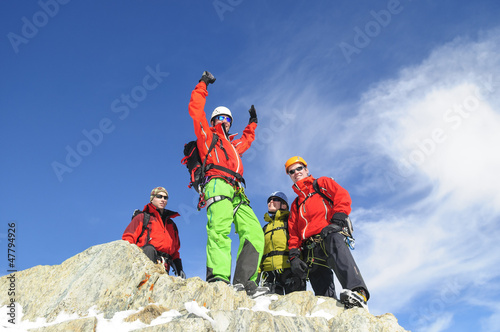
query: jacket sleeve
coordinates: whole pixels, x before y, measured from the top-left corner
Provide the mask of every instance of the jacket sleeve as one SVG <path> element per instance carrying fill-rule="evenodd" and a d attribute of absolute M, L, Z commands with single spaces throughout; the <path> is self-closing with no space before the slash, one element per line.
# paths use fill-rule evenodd
<path fill-rule="evenodd" d="M 257 125 L 258 124 L 252 122 L 246 126 L 243 132 L 242 137 L 233 141 L 232 142 L 240 156 L 250 147 L 252 143 L 255 139 L 255 132 Z"/>
<path fill-rule="evenodd" d="M 180 246 L 180 241 L 178 229 L 175 223 L 175 222 L 172 221 L 172 224 L 174 232 L 174 250 L 175 250 L 171 256 L 172 256 L 172 260 L 174 260 L 180 258 L 180 252 L 179 254 Z"/>
<path fill-rule="evenodd" d="M 142 230 L 144 214 L 142 213 L 135 216 L 125 230 L 122 236 L 122 240 L 128 241 L 128 242 L 132 244 L 136 244 L 141 247 L 141 243 L 137 243 L 138 238 Z M 145 232 L 145 236 L 147 236 L 147 233 Z"/>
<path fill-rule="evenodd" d="M 202 158 L 206 155 L 212 140 L 212 135 L 209 124 L 207 120 L 205 111 L 204 110 L 206 99 L 208 93 L 204 82 L 199 82 L 195 88 L 192 92 L 190 102 L 188 107 L 189 109 L 189 113 L 193 120 L 194 128 L 195 133 L 197 137 L 197 144 L 200 154 Z"/>
<path fill-rule="evenodd" d="M 296 207 L 297 205 L 297 197 L 292 203 L 290 207 L 290 213 L 288 221 L 288 228 L 289 236 L 288 245 L 289 249 L 299 248 L 301 244 L 300 236 L 298 226 L 298 218 L 299 218 Z"/>
<path fill-rule="evenodd" d="M 340 186 L 336 181 L 331 178 L 323 177 L 317 180 L 320 187 L 324 187 L 327 191 L 328 196 L 331 198 L 334 204 L 333 209 L 333 214 L 338 213 L 344 213 L 349 215 L 351 211 L 351 204 L 352 202 L 349 194 L 347 190 Z"/>

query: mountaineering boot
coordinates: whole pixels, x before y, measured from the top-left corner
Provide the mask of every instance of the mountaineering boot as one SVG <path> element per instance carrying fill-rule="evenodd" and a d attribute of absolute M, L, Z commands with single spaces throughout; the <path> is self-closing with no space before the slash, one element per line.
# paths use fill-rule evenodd
<path fill-rule="evenodd" d="M 262 295 L 269 294 L 271 290 L 267 287 L 257 285 L 253 282 L 248 281 L 246 286 L 240 283 L 233 285 L 233 289 L 236 291 L 246 291 L 247 295 L 252 299 Z"/>
<path fill-rule="evenodd" d="M 366 294 L 365 296 L 365 292 L 362 288 L 358 288 L 354 290 L 351 290 L 345 289 L 341 292 L 340 297 L 340 302 L 344 305 L 346 309 L 352 308 L 355 306 L 357 306 L 365 309 L 368 310 L 367 301 Z"/>
<path fill-rule="evenodd" d="M 245 289 L 244 285 L 240 283 L 239 284 L 235 284 L 233 285 L 233 289 L 236 291 L 244 291 Z"/>

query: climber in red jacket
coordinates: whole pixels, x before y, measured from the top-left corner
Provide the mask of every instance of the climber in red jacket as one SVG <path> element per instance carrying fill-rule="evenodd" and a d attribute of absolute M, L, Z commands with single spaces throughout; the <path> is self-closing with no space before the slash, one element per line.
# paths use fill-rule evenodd
<path fill-rule="evenodd" d="M 352 227 L 349 217 L 351 210 L 351 199 L 349 193 L 331 178 L 323 177 L 316 179 L 309 174 L 306 161 L 297 155 L 286 161 L 285 168 L 286 172 L 294 182 L 293 189 L 298 196 L 290 206 L 289 231 L 289 256 L 292 272 L 302 278 L 308 277 L 316 295 L 336 297 L 332 269 L 343 288 L 339 300 L 348 308 L 355 306 L 366 307 L 366 303 L 369 298 L 369 293 L 364 281 L 350 251 L 350 246 L 352 239 Z M 303 259 L 299 258 L 302 251 Z"/>
<path fill-rule="evenodd" d="M 180 215 L 176 212 L 165 209 L 168 201 L 168 193 L 166 189 L 162 187 L 158 187 L 153 189 L 150 195 L 150 203 L 145 206 L 142 212 L 134 216 L 132 220 L 123 233 L 122 239 L 137 245 L 142 248 L 145 254 L 154 262 L 163 262 L 168 273 L 171 266 L 172 266 L 176 275 L 186 279 L 179 253 L 180 245 L 180 241 L 177 227 L 172 219 Z M 146 228 L 143 227 L 146 223 Z"/>

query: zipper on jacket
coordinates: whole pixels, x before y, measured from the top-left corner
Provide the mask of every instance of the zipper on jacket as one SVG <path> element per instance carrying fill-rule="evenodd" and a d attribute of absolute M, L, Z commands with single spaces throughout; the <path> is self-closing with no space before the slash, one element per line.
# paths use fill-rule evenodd
<path fill-rule="evenodd" d="M 306 224 L 305 224 L 302 235 L 302 240 L 305 240 L 305 233 L 308 225 L 308 221 L 307 218 L 305 218 L 302 212 L 303 208 L 305 209 L 305 208 L 304 204 L 301 204 L 300 203 L 299 210 L 300 216 L 304 219 Z M 307 199 L 307 195 L 305 195 L 305 192 L 300 189 L 297 185 L 298 184 L 294 184 L 294 185 L 301 193 L 304 197 L 304 201 L 303 203 L 305 202 L 305 199 Z M 298 202 L 297 203 L 298 205 Z"/>

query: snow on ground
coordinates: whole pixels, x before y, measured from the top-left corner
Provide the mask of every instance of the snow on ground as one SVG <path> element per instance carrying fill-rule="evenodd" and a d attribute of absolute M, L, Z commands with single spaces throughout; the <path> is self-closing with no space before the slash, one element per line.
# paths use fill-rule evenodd
<path fill-rule="evenodd" d="M 38 318 L 35 322 L 22 320 L 23 314 L 22 306 L 16 304 L 16 319 L 14 324 L 8 321 L 10 319 L 9 315 L 10 309 L 6 306 L 0 307 L 0 322 L 2 329 L 7 329 L 10 331 L 26 331 L 29 329 L 45 327 L 80 318 L 85 318 L 96 317 L 98 321 L 97 326 L 97 332 L 119 331 L 122 332 L 130 331 L 144 327 L 165 324 L 169 322 L 176 317 L 181 316 L 181 313 L 176 310 L 170 310 L 165 312 L 160 316 L 155 319 L 148 325 L 139 321 L 129 322 L 124 321 L 125 318 L 142 310 L 143 308 L 118 312 L 110 319 L 105 319 L 102 313 L 98 313 L 94 307 L 90 309 L 88 315 L 84 317 L 80 317 L 76 314 L 72 314 L 60 313 L 54 321 L 48 322 L 43 318 Z M 265 311 L 275 316 L 296 316 L 286 311 L 273 311 L 268 309 L 271 302 L 278 299 L 278 295 L 267 295 L 261 296 L 255 299 L 255 304 L 251 309 L 243 308 L 240 310 Z M 228 322 L 217 322 L 208 315 L 209 309 L 200 305 L 195 301 L 185 303 L 185 307 L 187 311 L 209 321 L 214 326 L 220 325 L 219 323 L 225 324 Z M 327 319 L 332 318 L 325 315 L 319 315 Z"/>

